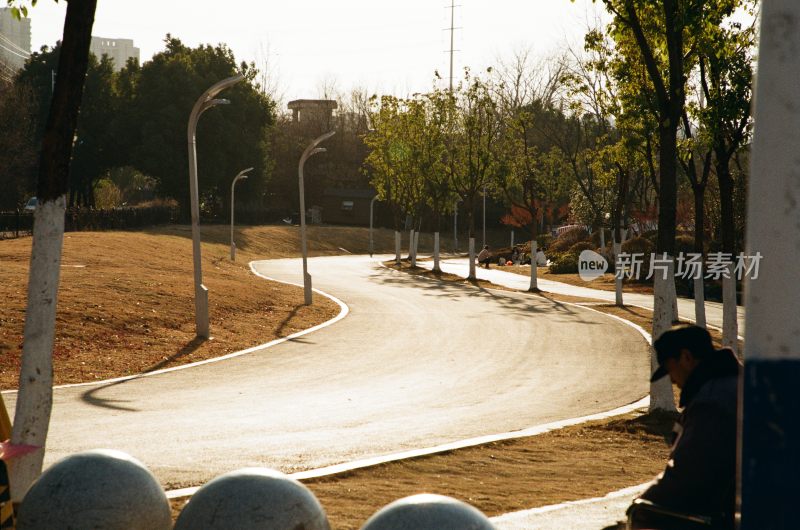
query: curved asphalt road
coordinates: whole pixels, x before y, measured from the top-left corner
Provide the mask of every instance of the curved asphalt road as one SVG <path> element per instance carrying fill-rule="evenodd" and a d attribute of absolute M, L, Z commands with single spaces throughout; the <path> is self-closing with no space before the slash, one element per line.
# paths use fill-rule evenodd
<path fill-rule="evenodd" d="M 246 466 L 269 466 L 289 472 L 454 441 L 486 434 L 516 430 L 551 421 L 603 411 L 638 400 L 648 392 L 649 355 L 646 342 L 636 330 L 597 313 L 522 294 L 484 290 L 420 279 L 383 268 L 378 262 L 362 256 L 314 258 L 308 264 L 315 286 L 345 301 L 352 311 L 346 318 L 329 327 L 267 349 L 219 362 L 117 383 L 56 389 L 46 465 L 74 451 L 105 447 L 123 450 L 142 460 L 168 489 L 200 484 L 223 472 Z M 295 259 L 258 262 L 257 269 L 264 275 L 288 281 L 300 282 L 300 261 Z M 9 408 L 14 405 L 14 394 L 5 396 Z"/>

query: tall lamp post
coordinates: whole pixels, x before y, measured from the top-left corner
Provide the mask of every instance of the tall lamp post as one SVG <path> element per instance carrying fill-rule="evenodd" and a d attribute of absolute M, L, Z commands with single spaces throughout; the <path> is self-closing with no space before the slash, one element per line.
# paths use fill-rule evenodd
<path fill-rule="evenodd" d="M 234 191 L 235 185 L 239 180 L 249 178 L 246 174 L 254 169 L 252 166 L 239 172 L 235 177 L 232 182 L 231 187 L 231 236 L 230 257 L 231 261 L 235 261 L 236 247 L 234 239 Z"/>
<path fill-rule="evenodd" d="M 375 195 L 370 202 L 370 214 L 369 237 L 369 252 L 371 258 L 374 250 L 373 237 L 373 220 L 374 202 L 378 199 L 378 195 Z"/>
<path fill-rule="evenodd" d="M 484 186 L 483 191 L 483 242 L 482 244 L 485 248 L 486 242 L 486 186 Z"/>
<path fill-rule="evenodd" d="M 208 109 L 220 104 L 229 104 L 227 99 L 213 99 L 217 94 L 244 79 L 244 75 L 236 75 L 220 81 L 208 88 L 197 100 L 190 114 L 187 131 L 189 164 L 191 215 L 193 251 L 195 304 L 196 335 L 201 338 L 209 338 L 208 291 L 202 282 L 201 254 L 199 224 L 199 202 L 196 151 L 196 128 L 200 115 Z"/>
<path fill-rule="evenodd" d="M 307 245 L 306 234 L 305 211 L 304 188 L 303 168 L 306 160 L 315 154 L 325 152 L 326 148 L 318 148 L 317 145 L 334 135 L 336 131 L 330 131 L 315 139 L 304 151 L 300 159 L 298 169 L 299 189 L 301 228 L 301 241 L 302 261 L 304 288 L 304 299 L 305 305 L 311 305 L 312 299 L 311 277 L 307 270 Z"/>

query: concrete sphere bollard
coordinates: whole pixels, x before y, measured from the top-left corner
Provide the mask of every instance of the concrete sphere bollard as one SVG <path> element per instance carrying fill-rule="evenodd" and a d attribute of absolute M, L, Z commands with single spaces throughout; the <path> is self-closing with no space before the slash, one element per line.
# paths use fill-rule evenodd
<path fill-rule="evenodd" d="M 94 450 L 68 456 L 47 469 L 32 486 L 25 496 L 19 510 L 17 530 L 42 530 L 72 528 L 115 530 L 169 530 L 171 526 L 171 510 L 165 493 L 152 473 L 139 461 L 123 452 L 112 450 Z"/>
<path fill-rule="evenodd" d="M 427 494 L 420 494 L 398 500 L 384 507 L 371 517 L 362 528 L 362 530 L 494 530 L 494 527 L 486 516 L 478 510 L 468 504 L 446 496 Z"/>
<path fill-rule="evenodd" d="M 331 530 L 323 508 L 311 491 L 299 482 L 277 471 L 264 468 L 245 468 L 219 476 L 206 484 L 196 492 L 180 513 L 173 530 L 225 530 L 229 529 L 246 530 L 268 529 L 273 530 Z"/>

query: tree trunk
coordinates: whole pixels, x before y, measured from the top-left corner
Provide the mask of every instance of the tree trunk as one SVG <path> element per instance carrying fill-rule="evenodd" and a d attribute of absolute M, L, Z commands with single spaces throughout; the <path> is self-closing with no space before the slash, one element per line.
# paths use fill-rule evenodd
<path fill-rule="evenodd" d="M 616 265 L 615 266 L 615 305 L 619 307 L 624 307 L 622 283 L 622 276 L 620 272 L 616 270 Z M 621 243 L 619 242 L 620 232 L 618 228 L 615 231 L 615 239 L 613 243 L 613 257 L 615 265 L 617 261 L 617 257 L 621 252 Z"/>
<path fill-rule="evenodd" d="M 397 265 L 401 265 L 401 233 L 399 230 L 395 230 L 395 255 L 396 253 L 395 260 Z"/>
<path fill-rule="evenodd" d="M 475 261 L 476 257 L 475 250 L 474 223 L 474 217 L 471 206 L 468 212 L 469 240 L 469 271 L 468 280 L 472 281 L 476 280 L 476 272 Z"/>
<path fill-rule="evenodd" d="M 535 238 L 531 240 L 531 250 L 530 254 L 531 258 L 531 266 L 529 292 L 538 292 L 538 283 L 537 276 L 538 274 L 536 258 L 537 248 L 537 242 Z"/>
<path fill-rule="evenodd" d="M 413 228 L 411 228 L 409 233 L 408 254 L 408 258 L 409 262 L 413 262 L 414 244 L 414 234 L 415 232 Z"/>
<path fill-rule="evenodd" d="M 694 199 L 695 220 L 694 241 L 694 251 L 704 257 L 704 200 L 705 184 L 693 185 Z M 703 259 L 701 259 L 701 268 L 699 278 L 693 279 L 694 289 L 695 311 L 695 321 L 698 326 L 706 327 L 706 320 L 704 298 L 704 274 Z"/>
<path fill-rule="evenodd" d="M 418 230 L 414 232 L 413 236 L 413 251 L 412 266 L 416 267 L 417 258 L 419 242 L 419 234 L 420 236 L 419 230 Z"/>
<path fill-rule="evenodd" d="M 677 190 L 676 185 L 676 167 L 677 159 L 676 128 L 677 120 L 671 125 L 667 124 L 660 127 L 659 173 L 660 179 L 658 236 L 657 251 L 660 255 L 665 253 L 670 257 L 674 255 Z M 666 278 L 661 274 L 656 274 L 654 280 L 653 340 L 657 339 L 662 333 L 671 327 L 674 316 L 674 271 L 671 266 Z M 650 410 L 676 411 L 671 384 L 668 379 L 663 379 L 651 384 L 651 393 Z M 654 349 L 651 358 L 651 366 L 654 370 L 658 365 Z"/>
<path fill-rule="evenodd" d="M 41 473 L 52 405 L 52 355 L 66 203 L 70 162 L 74 137 L 88 63 L 89 47 L 97 0 L 68 1 L 56 82 L 42 143 L 37 190 L 39 202 L 35 214 L 22 359 L 16 409 L 11 440 L 13 444 L 35 445 L 43 448 L 14 461 L 11 466 L 12 501 L 20 502 L 32 483 Z"/>
<path fill-rule="evenodd" d="M 735 241 L 734 200 L 733 194 L 734 182 L 730 174 L 729 159 L 721 150 L 717 150 L 716 167 L 720 193 L 721 225 L 722 252 L 730 254 L 731 259 L 735 259 L 736 255 Z M 738 343 L 738 332 L 736 286 L 736 281 L 732 273 L 732 267 L 730 267 L 730 278 L 723 278 L 723 345 L 730 347 L 736 351 Z"/>
<path fill-rule="evenodd" d="M 671 327 L 673 320 L 673 306 L 671 298 L 672 292 L 669 287 L 669 280 L 672 279 L 674 284 L 674 277 L 670 274 L 672 268 L 671 266 L 666 278 L 658 273 L 654 275 L 654 307 L 652 336 L 654 340 Z M 650 384 L 650 401 L 649 410 L 676 411 L 671 383 L 668 376 Z M 651 373 L 659 367 L 654 348 L 651 357 Z"/>
<path fill-rule="evenodd" d="M 441 272 L 440 265 L 440 235 L 438 231 L 434 233 L 434 259 L 433 272 Z"/>

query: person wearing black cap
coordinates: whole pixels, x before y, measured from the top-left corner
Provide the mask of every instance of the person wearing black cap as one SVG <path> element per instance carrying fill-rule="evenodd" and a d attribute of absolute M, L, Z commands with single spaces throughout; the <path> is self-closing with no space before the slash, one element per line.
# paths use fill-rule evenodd
<path fill-rule="evenodd" d="M 742 365 L 730 349 L 715 349 L 707 329 L 692 325 L 679 325 L 665 332 L 653 343 L 659 366 L 652 376 L 651 382 L 666 376 L 681 390 L 680 399 L 681 414 L 675 425 L 674 440 L 666 469 L 640 497 L 648 503 L 671 511 L 708 516 L 713 522 L 712 528 L 734 529 L 738 385 Z M 632 517 L 635 528 L 695 528 L 684 521 L 668 525 L 651 511 L 643 509 L 638 517 L 635 502 Z"/>

